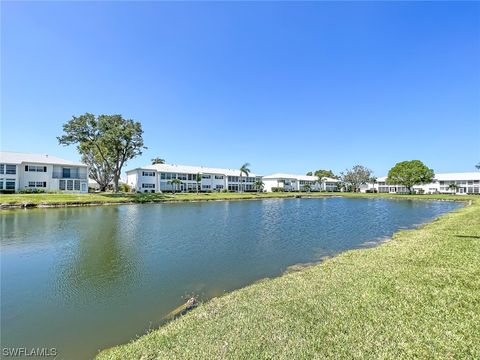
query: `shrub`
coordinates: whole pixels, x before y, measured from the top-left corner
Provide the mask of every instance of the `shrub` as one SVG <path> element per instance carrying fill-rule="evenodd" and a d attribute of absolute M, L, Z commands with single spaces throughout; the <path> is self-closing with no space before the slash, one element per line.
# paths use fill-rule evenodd
<path fill-rule="evenodd" d="M 26 188 L 18 191 L 18 193 L 24 194 L 41 193 L 45 193 L 45 191 L 44 189 L 30 188 Z"/>
<path fill-rule="evenodd" d="M 285 192 L 285 189 L 282 187 L 273 187 L 271 188 L 272 192 Z"/>
<path fill-rule="evenodd" d="M 132 191 L 131 186 L 125 183 L 120 183 L 119 186 L 119 190 L 122 192 L 130 192 Z"/>
<path fill-rule="evenodd" d="M 15 190 L 9 190 L 3 189 L 5 190 L 0 190 L 0 194 L 10 194 L 15 193 Z"/>

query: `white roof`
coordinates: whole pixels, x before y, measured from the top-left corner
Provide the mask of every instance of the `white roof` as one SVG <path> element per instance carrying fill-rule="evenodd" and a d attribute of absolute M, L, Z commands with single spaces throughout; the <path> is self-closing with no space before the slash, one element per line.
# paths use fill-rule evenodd
<path fill-rule="evenodd" d="M 328 177 L 323 177 L 322 180 L 326 182 L 340 182 L 340 180 Z"/>
<path fill-rule="evenodd" d="M 48 164 L 60 165 L 83 166 L 87 166 L 87 165 L 77 162 L 67 160 L 57 157 L 46 154 L 40 154 L 24 153 L 4 151 L 0 151 L 0 162 L 4 163 L 13 164 L 29 163 Z"/>
<path fill-rule="evenodd" d="M 317 181 L 319 177 L 315 176 L 301 175 L 295 174 L 279 173 L 275 173 L 275 174 L 264 176 L 263 179 L 291 179 L 309 181 Z"/>
<path fill-rule="evenodd" d="M 139 168 L 146 170 L 155 170 L 159 172 L 184 173 L 195 174 L 199 173 L 206 174 L 216 174 L 230 176 L 240 176 L 240 170 L 236 169 L 218 168 L 199 166 L 180 165 L 174 164 L 156 164 L 154 165 L 149 165 Z M 248 177 L 255 177 L 259 175 L 253 173 L 249 173 Z M 132 171 L 137 169 L 127 170 L 127 173 Z M 242 176 L 246 176 L 243 173 Z"/>
<path fill-rule="evenodd" d="M 464 172 L 462 173 L 443 173 L 435 174 L 434 179 L 438 181 L 451 181 L 458 180 L 456 181 L 467 180 L 480 180 L 480 172 Z M 377 178 L 377 182 L 385 182 L 387 178 L 386 175 L 385 177 L 381 177 Z"/>
<path fill-rule="evenodd" d="M 457 180 L 480 180 L 480 172 L 465 172 L 461 173 L 445 173 L 435 174 L 435 179 L 440 181 Z"/>
<path fill-rule="evenodd" d="M 304 175 L 293 174 L 279 173 L 275 173 L 275 174 L 264 176 L 263 179 L 292 179 L 306 181 L 314 181 L 312 182 L 318 181 L 318 177 L 316 176 Z M 327 177 L 323 177 L 322 180 L 326 182 L 339 182 L 339 180 Z"/>

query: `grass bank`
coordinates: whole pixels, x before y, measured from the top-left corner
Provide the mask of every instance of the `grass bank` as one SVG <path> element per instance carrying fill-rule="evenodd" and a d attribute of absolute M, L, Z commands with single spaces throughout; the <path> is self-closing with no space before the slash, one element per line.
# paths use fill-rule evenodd
<path fill-rule="evenodd" d="M 98 359 L 146 359 L 167 358 L 189 359 L 218 358 L 236 359 L 359 358 L 480 358 L 480 199 L 473 198 L 472 204 L 446 215 L 418 229 L 397 232 L 391 240 L 375 248 L 348 251 L 315 266 L 277 278 L 263 281 L 211 300 L 184 316 L 128 344 L 105 350 L 98 355 Z"/>
<path fill-rule="evenodd" d="M 95 205 L 111 204 L 134 203 L 144 203 L 178 201 L 198 201 L 221 200 L 234 200 L 271 198 L 310 197 L 337 196 L 368 198 L 373 197 L 427 199 L 460 200 L 475 199 L 475 196 L 435 195 L 402 195 L 380 194 L 342 193 L 297 193 L 289 192 L 287 193 L 201 193 L 197 194 L 193 193 L 167 194 L 156 193 L 152 194 L 144 193 L 137 194 L 123 193 L 116 194 L 110 193 L 76 194 L 51 194 L 47 193 L 43 194 L 0 194 L 0 208 L 7 208 L 15 207 L 68 206 Z"/>

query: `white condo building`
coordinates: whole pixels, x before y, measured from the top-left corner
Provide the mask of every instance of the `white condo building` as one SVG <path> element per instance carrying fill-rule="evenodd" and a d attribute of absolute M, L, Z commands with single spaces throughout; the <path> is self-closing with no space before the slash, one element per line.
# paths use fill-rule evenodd
<path fill-rule="evenodd" d="M 311 191 L 338 191 L 338 187 L 337 185 L 340 181 L 336 179 L 324 177 L 320 183 L 317 176 L 301 175 L 279 173 L 269 175 L 262 178 L 264 185 L 264 190 L 268 192 L 275 190 L 275 188 L 281 189 L 284 191 L 305 191 L 309 186 Z"/>
<path fill-rule="evenodd" d="M 15 192 L 26 189 L 40 189 L 44 191 L 78 193 L 88 193 L 88 167 L 83 164 L 48 155 L 1 151 L 0 154 L 0 191 L 11 191 Z"/>
<path fill-rule="evenodd" d="M 134 169 L 127 171 L 127 184 L 131 186 L 133 190 L 140 192 L 150 192 L 179 191 L 195 192 L 197 188 L 196 176 L 200 173 L 201 179 L 198 185 L 200 191 L 220 191 L 227 190 L 232 192 L 236 192 L 240 190 L 240 183 L 243 191 L 256 191 L 255 181 L 261 177 L 251 173 L 246 178 L 245 174 L 240 175 L 240 171 L 231 169 L 169 164 L 156 164 Z M 179 179 L 180 185 L 172 184 L 172 179 Z"/>
<path fill-rule="evenodd" d="M 466 172 L 462 173 L 444 173 L 436 174 L 432 183 L 414 186 L 413 191 L 422 192 L 426 194 L 439 193 L 444 193 L 451 194 L 455 193 L 462 194 L 480 194 L 480 172 Z M 362 191 L 370 190 L 374 189 L 380 193 L 403 193 L 408 191 L 403 185 L 388 184 L 386 183 L 387 177 L 380 177 L 375 184 L 369 184 L 363 187 Z M 451 183 L 457 186 L 455 187 L 450 187 Z"/>

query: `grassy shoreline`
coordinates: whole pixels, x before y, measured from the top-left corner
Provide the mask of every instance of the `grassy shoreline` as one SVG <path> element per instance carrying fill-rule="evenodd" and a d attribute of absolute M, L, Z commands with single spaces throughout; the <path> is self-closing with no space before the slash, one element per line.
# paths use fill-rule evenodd
<path fill-rule="evenodd" d="M 320 264 L 276 278 L 259 282 L 206 302 L 190 313 L 128 344 L 105 350 L 98 355 L 98 359 L 182 358 L 192 359 L 217 357 L 225 358 L 383 358 L 480 358 L 480 198 L 462 196 L 455 199 L 472 200 L 471 205 L 458 209 L 416 229 L 399 231 L 388 241 L 375 248 L 347 251 Z M 355 197 L 381 197 L 369 194 Z M 419 199 L 431 199 L 423 196 L 414 196 Z"/>
<path fill-rule="evenodd" d="M 444 195 L 403 195 L 381 194 L 343 193 L 325 193 L 313 192 L 311 193 L 289 192 L 287 193 L 203 193 L 197 194 L 193 193 L 165 194 L 156 193 L 154 194 L 115 194 L 111 193 L 77 194 L 0 194 L 0 209 L 23 208 L 46 207 L 83 206 L 111 205 L 141 203 L 153 203 L 172 202 L 195 201 L 214 201 L 237 200 L 246 200 L 276 198 L 311 197 L 317 197 L 340 196 L 358 198 L 385 198 L 427 200 L 445 200 L 464 201 L 478 198 L 474 196 Z"/>

